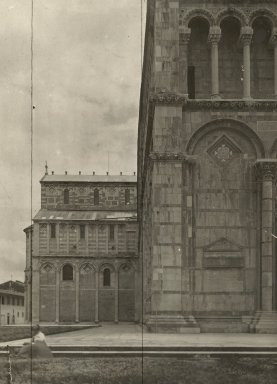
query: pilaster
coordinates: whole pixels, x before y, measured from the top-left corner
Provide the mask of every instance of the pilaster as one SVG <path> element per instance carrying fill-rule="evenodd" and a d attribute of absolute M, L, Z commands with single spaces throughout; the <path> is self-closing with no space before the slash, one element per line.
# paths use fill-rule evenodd
<path fill-rule="evenodd" d="M 261 258 L 260 262 L 261 274 L 261 311 L 258 312 L 257 317 L 256 332 L 262 333 L 271 332 L 277 333 L 276 311 L 274 303 L 275 301 L 275 280 L 276 276 L 275 272 L 276 258 L 274 247 L 274 240 L 273 233 L 275 213 L 275 200 L 273 194 L 273 183 L 276 178 L 277 170 L 277 159 L 262 159 L 256 161 L 256 168 L 262 184 L 262 200 L 261 204 L 262 208 L 261 231 L 261 237 L 262 241 L 261 248 Z"/>

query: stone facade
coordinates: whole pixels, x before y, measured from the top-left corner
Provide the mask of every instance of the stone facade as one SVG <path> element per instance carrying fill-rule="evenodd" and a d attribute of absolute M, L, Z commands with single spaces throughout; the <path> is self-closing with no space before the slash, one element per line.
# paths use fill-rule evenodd
<path fill-rule="evenodd" d="M 138 200 L 140 223 L 139 254 L 143 257 L 144 305 L 144 321 L 150 330 L 180 332 L 201 332 L 217 331 L 240 332 L 252 331 L 263 332 L 276 332 L 277 293 L 276 288 L 276 246 L 274 236 L 275 218 L 277 152 L 277 7 L 275 1 L 233 1 L 231 8 L 228 1 L 157 0 L 148 2 L 145 56 L 141 96 L 138 149 Z"/>
<path fill-rule="evenodd" d="M 97 322 L 108 321 L 137 321 L 139 317 L 139 300 L 135 292 L 139 290 L 139 269 L 137 247 L 136 176 L 121 176 L 50 175 L 46 174 L 41 181 L 41 209 L 34 218 L 33 226 L 25 230 L 27 239 L 26 276 L 26 321 L 50 323 Z"/>

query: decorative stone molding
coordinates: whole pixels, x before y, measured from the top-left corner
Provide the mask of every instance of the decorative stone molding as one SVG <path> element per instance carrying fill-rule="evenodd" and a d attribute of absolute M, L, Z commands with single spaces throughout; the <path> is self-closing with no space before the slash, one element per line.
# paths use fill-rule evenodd
<path fill-rule="evenodd" d="M 196 158 L 197 157 L 182 153 L 176 153 L 168 152 L 160 153 L 156 152 L 152 152 L 149 154 L 149 158 L 154 161 L 185 161 L 189 163 L 194 163 L 196 160 Z"/>
<path fill-rule="evenodd" d="M 246 26 L 248 23 L 247 17 L 245 13 L 240 9 L 232 7 L 229 7 L 229 8 L 219 12 L 216 17 L 216 25 L 220 25 L 224 18 L 229 17 L 231 17 L 230 16 L 235 18 L 238 19 L 242 27 Z"/>
<path fill-rule="evenodd" d="M 221 28 L 217 26 L 214 26 L 210 28 L 209 36 L 208 37 L 208 41 L 212 44 L 218 44 L 221 38 Z"/>
<path fill-rule="evenodd" d="M 242 28 L 241 29 L 240 41 L 242 45 L 250 45 L 253 35 L 253 29 L 251 27 L 247 26 L 246 26 Z"/>
<path fill-rule="evenodd" d="M 191 33 L 191 29 L 184 26 L 180 26 L 179 29 L 180 43 L 183 44 L 181 43 L 185 44 L 188 44 L 190 39 Z"/>
<path fill-rule="evenodd" d="M 277 159 L 258 159 L 255 164 L 255 167 L 257 172 L 257 176 L 264 180 L 265 181 L 272 181 L 276 178 L 277 172 Z"/>
<path fill-rule="evenodd" d="M 270 44 L 274 47 L 276 47 L 277 45 L 277 28 L 273 28 L 272 33 L 270 40 Z"/>
<path fill-rule="evenodd" d="M 207 20 L 210 26 L 215 25 L 215 19 L 213 15 L 208 10 L 203 8 L 198 8 L 200 9 L 194 9 L 190 11 L 186 14 L 181 10 L 180 19 L 180 23 L 183 25 L 188 26 L 189 22 L 194 18 L 199 17 L 201 17 Z"/>
<path fill-rule="evenodd" d="M 218 139 L 207 151 L 211 158 L 216 161 L 216 163 L 222 166 L 228 165 L 237 155 L 242 153 L 242 151 L 238 147 L 230 138 L 225 135 L 224 135 Z"/>
<path fill-rule="evenodd" d="M 163 105 L 171 105 L 182 106 L 190 110 L 216 110 L 221 111 L 221 110 L 244 111 L 258 111 L 275 112 L 277 109 L 277 100 L 221 100 L 199 99 L 200 100 L 192 99 L 188 99 L 187 95 L 176 93 L 163 92 L 161 93 L 157 93 L 150 95 L 150 101 L 152 104 Z"/>
<path fill-rule="evenodd" d="M 249 16 L 248 25 L 252 25 L 254 21 L 257 17 L 263 17 L 268 18 L 272 25 L 272 27 L 277 27 L 277 16 L 274 12 L 267 8 L 259 8 L 261 9 L 256 9 L 251 12 Z"/>

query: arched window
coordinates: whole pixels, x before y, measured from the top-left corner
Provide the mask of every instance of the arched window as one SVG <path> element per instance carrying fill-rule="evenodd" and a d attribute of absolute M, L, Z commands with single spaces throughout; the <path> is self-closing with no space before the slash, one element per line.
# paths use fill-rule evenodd
<path fill-rule="evenodd" d="M 73 279 L 73 267 L 69 264 L 65 264 L 67 265 L 64 265 L 62 272 L 62 280 L 65 281 L 72 281 Z"/>
<path fill-rule="evenodd" d="M 94 191 L 94 205 L 99 205 L 99 191 L 100 190 L 96 189 Z"/>
<path fill-rule="evenodd" d="M 130 190 L 129 189 L 125 189 L 125 205 L 131 204 L 130 203 Z"/>
<path fill-rule="evenodd" d="M 107 287 L 111 285 L 111 275 L 110 270 L 109 268 L 105 268 L 103 272 L 103 286 L 106 286 Z"/>
<path fill-rule="evenodd" d="M 64 204 L 69 204 L 69 191 L 70 190 L 66 189 L 64 191 Z"/>

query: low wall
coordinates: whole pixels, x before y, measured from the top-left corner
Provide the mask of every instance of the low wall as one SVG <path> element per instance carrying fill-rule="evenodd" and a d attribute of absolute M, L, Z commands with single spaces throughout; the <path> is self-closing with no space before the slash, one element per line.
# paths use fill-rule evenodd
<path fill-rule="evenodd" d="M 0 342 L 10 341 L 15 340 L 27 338 L 31 338 L 31 325 L 19 325 L 21 326 L 13 325 L 6 325 L 4 326 L 0 326 Z M 99 325 L 41 325 L 41 329 L 44 334 L 47 335 L 69 332 L 96 327 Z"/>

